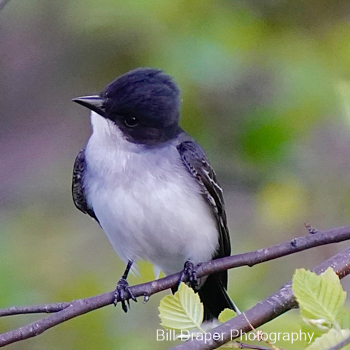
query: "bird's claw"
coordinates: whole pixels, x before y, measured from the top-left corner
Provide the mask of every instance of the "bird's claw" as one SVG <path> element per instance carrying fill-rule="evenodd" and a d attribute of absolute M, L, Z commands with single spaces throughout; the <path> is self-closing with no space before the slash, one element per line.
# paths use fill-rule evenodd
<path fill-rule="evenodd" d="M 199 286 L 200 282 L 197 276 L 196 267 L 193 262 L 194 261 L 189 260 L 185 262 L 183 271 L 182 272 L 180 279 L 180 282 L 186 281 L 190 284 L 192 288 Z"/>
<path fill-rule="evenodd" d="M 130 304 L 129 299 L 131 299 L 136 302 L 138 301 L 132 292 L 126 279 L 122 277 L 118 282 L 115 291 L 113 304 L 114 303 L 115 307 L 120 300 L 122 307 L 122 308 L 125 313 L 130 309 Z"/>

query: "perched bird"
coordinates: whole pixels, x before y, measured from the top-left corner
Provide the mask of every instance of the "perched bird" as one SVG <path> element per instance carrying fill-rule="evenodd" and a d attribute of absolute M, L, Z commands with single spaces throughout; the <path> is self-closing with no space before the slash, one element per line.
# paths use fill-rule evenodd
<path fill-rule="evenodd" d="M 118 282 L 116 299 L 128 287 L 126 278 L 133 262 L 142 259 L 150 261 L 167 275 L 181 271 L 186 263 L 195 266 L 199 263 L 230 255 L 230 242 L 222 190 L 202 148 L 179 127 L 180 103 L 179 89 L 171 77 L 160 70 L 149 68 L 139 68 L 122 75 L 106 87 L 100 95 L 80 97 L 73 100 L 91 110 L 92 134 L 86 146 L 77 155 L 74 166 L 72 192 L 76 207 L 96 220 L 107 235 L 116 252 L 128 265 L 122 279 Z M 227 293 L 227 270 L 200 279 L 196 288 L 204 305 L 206 319 L 216 318 L 224 308 L 235 308 Z M 124 302 L 123 309 L 127 309 Z"/>

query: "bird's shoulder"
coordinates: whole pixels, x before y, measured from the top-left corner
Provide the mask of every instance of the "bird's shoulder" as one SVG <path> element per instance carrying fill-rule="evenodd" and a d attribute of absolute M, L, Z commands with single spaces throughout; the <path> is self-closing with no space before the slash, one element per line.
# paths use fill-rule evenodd
<path fill-rule="evenodd" d="M 84 175 L 86 167 L 85 152 L 85 147 L 77 155 L 75 160 L 73 169 L 72 186 L 72 194 L 74 203 L 76 207 L 84 213 L 89 215 L 97 221 L 98 220 L 92 208 L 89 207 L 87 203 L 85 191 L 84 186 Z"/>

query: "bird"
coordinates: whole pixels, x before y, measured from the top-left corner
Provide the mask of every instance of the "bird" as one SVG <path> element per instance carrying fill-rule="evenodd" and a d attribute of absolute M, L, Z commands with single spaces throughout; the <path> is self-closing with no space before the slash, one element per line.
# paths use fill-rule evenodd
<path fill-rule="evenodd" d="M 193 276 L 193 286 L 204 306 L 204 319 L 209 320 L 216 318 L 224 308 L 236 309 L 227 292 L 227 271 L 213 273 L 206 277 L 196 279 L 195 270 L 196 264 L 231 255 L 231 247 L 222 188 L 218 183 L 216 175 L 200 145 L 179 126 L 181 101 L 179 88 L 171 76 L 156 68 L 137 68 L 122 75 L 109 84 L 100 94 L 75 98 L 75 102 L 91 110 L 92 133 L 86 145 L 78 154 L 74 163 L 72 187 L 73 200 L 76 207 L 96 220 L 107 236 L 116 253 L 128 265 L 116 288 L 116 301 L 123 298 L 123 291 L 129 287 L 126 280 L 130 269 L 140 260 L 147 260 L 167 275 L 182 271 Z M 123 311 L 128 310 L 122 299 Z M 171 289 L 176 292 L 177 286 Z"/>

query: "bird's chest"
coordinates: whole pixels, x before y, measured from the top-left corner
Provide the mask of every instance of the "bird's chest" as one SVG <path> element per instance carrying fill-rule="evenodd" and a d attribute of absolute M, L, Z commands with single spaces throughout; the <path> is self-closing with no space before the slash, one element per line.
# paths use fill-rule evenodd
<path fill-rule="evenodd" d="M 88 203 L 93 209 L 102 227 L 114 248 L 123 260 L 136 260 L 140 258 L 151 261 L 167 273 L 179 271 L 186 260 L 190 258 L 196 261 L 202 261 L 209 260 L 217 244 L 217 236 L 216 225 L 208 206 L 203 200 L 199 187 L 183 165 L 176 149 L 167 150 L 166 154 L 123 154 L 119 152 L 109 152 L 103 156 L 94 154 L 87 149 L 86 155 L 87 167 L 84 183 Z"/>
<path fill-rule="evenodd" d="M 175 147 L 167 149 L 167 152 L 161 152 L 163 150 L 138 152 L 122 151 L 115 148 L 105 149 L 101 153 L 97 148 L 87 146 L 86 153 L 86 158 L 87 166 L 84 178 L 84 186 L 86 190 L 87 199 L 95 210 L 98 202 L 102 202 L 113 211 L 117 206 L 120 211 L 129 212 L 130 215 L 138 209 L 137 215 L 141 215 L 143 211 L 159 207 L 158 203 L 164 202 L 171 198 L 175 198 L 180 192 L 187 192 L 194 188 L 197 193 L 199 188 L 192 181 L 191 176 L 184 167 L 177 151 Z"/>

